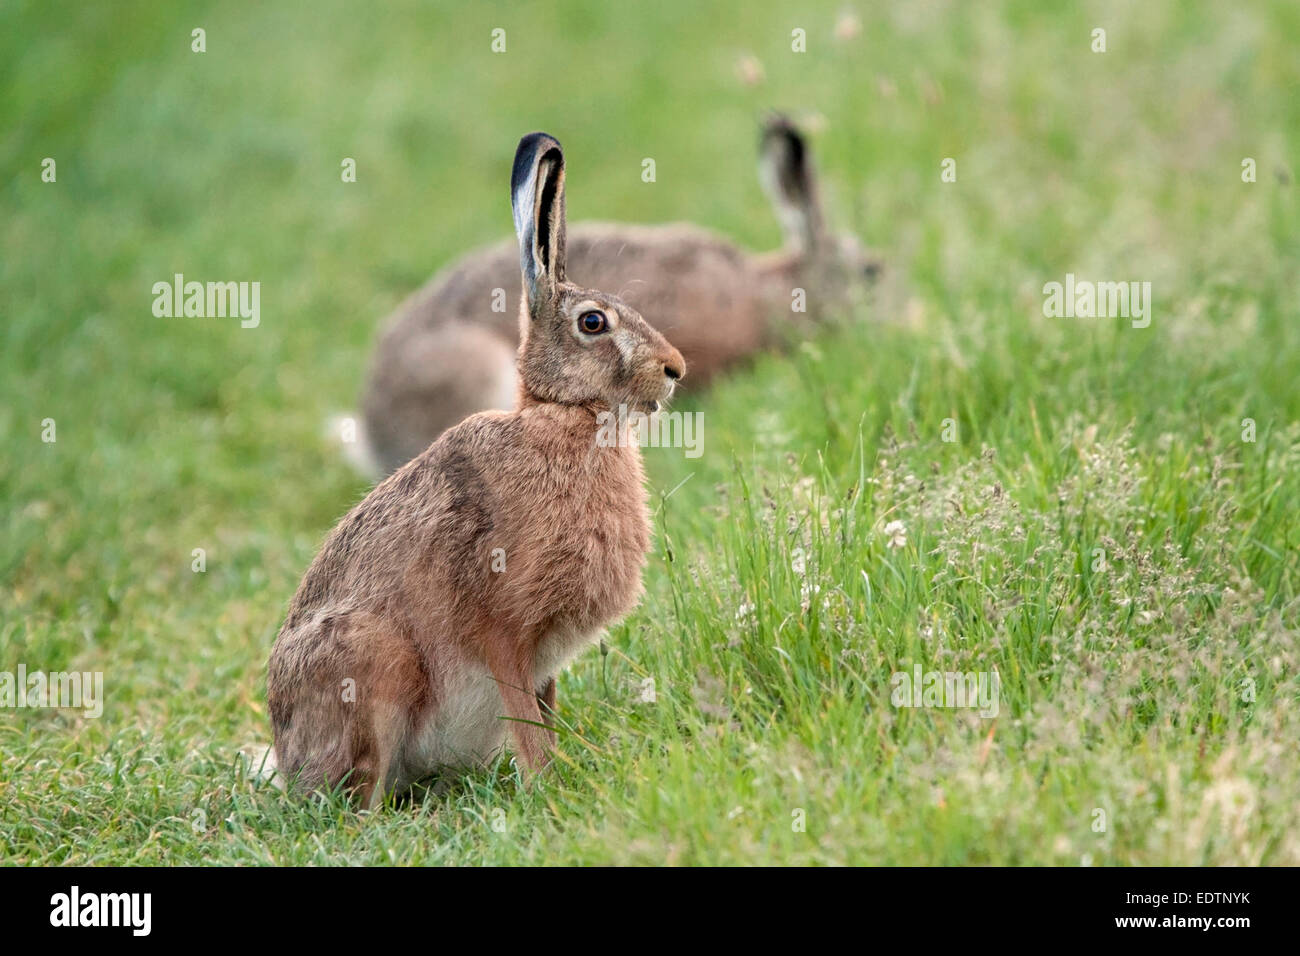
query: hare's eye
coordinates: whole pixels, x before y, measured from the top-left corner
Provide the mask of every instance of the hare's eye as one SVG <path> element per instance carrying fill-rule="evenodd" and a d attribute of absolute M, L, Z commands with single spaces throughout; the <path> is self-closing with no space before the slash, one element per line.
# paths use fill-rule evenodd
<path fill-rule="evenodd" d="M 608 326 L 608 322 L 607 318 L 603 312 L 593 310 L 585 313 L 579 318 L 579 326 L 582 332 L 591 335 L 599 334 L 607 330 Z"/>

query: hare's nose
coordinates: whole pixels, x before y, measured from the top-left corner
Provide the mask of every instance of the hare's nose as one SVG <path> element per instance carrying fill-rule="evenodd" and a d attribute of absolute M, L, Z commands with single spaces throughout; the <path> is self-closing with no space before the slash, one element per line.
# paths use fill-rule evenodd
<path fill-rule="evenodd" d="M 682 378 L 686 372 L 685 362 L 680 352 L 671 346 L 662 354 L 664 375 L 671 380 L 676 381 Z"/>

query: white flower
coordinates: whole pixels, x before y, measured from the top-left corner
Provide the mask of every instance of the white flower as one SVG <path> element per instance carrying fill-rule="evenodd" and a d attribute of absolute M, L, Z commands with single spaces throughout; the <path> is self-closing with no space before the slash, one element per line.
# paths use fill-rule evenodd
<path fill-rule="evenodd" d="M 907 542 L 905 525 L 900 521 L 897 520 L 887 523 L 884 529 L 884 533 L 888 539 L 887 546 L 892 549 L 904 547 Z"/>
<path fill-rule="evenodd" d="M 817 585 L 811 585 L 805 582 L 801 587 L 801 608 L 805 611 L 809 610 L 811 603 L 811 598 L 820 593 L 820 587 Z M 823 607 L 826 607 L 826 602 L 823 602 Z"/>

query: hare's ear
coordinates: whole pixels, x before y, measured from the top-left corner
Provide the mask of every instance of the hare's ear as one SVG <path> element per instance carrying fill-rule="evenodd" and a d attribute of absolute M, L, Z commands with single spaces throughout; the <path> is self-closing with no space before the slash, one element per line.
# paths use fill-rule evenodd
<path fill-rule="evenodd" d="M 778 114 L 769 117 L 764 124 L 760 149 L 760 179 L 776 210 L 787 248 L 804 253 L 810 252 L 821 242 L 823 225 L 811 159 L 804 137 L 787 118 Z"/>
<path fill-rule="evenodd" d="M 534 306 L 553 297 L 564 279 L 565 235 L 564 160 L 560 144 L 546 133 L 530 133 L 521 139 L 515 156 L 511 184 L 514 223 L 520 246 L 520 259 L 525 291 L 531 312 Z"/>

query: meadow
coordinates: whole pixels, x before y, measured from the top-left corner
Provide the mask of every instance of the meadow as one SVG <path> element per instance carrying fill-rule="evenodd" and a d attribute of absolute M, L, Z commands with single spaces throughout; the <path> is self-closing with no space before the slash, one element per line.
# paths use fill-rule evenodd
<path fill-rule="evenodd" d="M 10 3 L 0 6 L 0 670 L 103 672 L 104 712 L 0 708 L 0 864 L 1300 864 L 1300 683 L 1297 646 L 1300 526 L 1300 215 L 1295 180 L 1300 131 L 1300 6 L 1281 1 L 1038 2 L 538 4 Z M 754 173 L 758 120 L 769 107 L 788 111 L 809 127 L 829 218 L 880 252 L 887 269 L 868 303 L 814 327 L 792 320 L 788 344 L 704 392 L 686 387 L 675 409 L 702 414 L 702 455 L 646 448 L 656 534 L 642 605 L 559 679 L 560 751 L 538 787 L 525 789 L 509 757 L 370 815 L 336 801 L 294 803 L 256 779 L 240 751 L 268 740 L 265 661 L 291 595 L 327 531 L 369 488 L 345 463 L 325 424 L 354 406 L 379 321 L 441 264 L 509 233 L 508 163 L 521 133 L 545 128 L 567 149 L 570 220 L 695 221 L 757 250 L 776 247 L 780 233 Z M 260 320 L 155 316 L 151 287 L 174 277 L 261 282 Z M 1043 286 L 1070 276 L 1151 283 L 1150 320 L 1045 316 Z M 896 705 L 893 674 L 923 672 L 997 673 L 999 710 Z"/>

